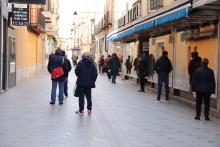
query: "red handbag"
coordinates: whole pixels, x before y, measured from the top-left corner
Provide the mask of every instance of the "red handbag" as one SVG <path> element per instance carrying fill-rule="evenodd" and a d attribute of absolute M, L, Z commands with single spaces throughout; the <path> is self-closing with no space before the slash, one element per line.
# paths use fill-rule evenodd
<path fill-rule="evenodd" d="M 59 67 L 55 68 L 55 69 L 51 71 L 51 75 L 53 79 L 58 79 L 64 75 L 64 71 L 63 71 L 62 67 Z"/>

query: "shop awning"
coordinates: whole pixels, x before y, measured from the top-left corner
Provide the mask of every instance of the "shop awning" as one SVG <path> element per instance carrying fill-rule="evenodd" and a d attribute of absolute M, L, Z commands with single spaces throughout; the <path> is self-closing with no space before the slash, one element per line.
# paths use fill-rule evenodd
<path fill-rule="evenodd" d="M 155 24 L 154 24 L 155 26 L 163 24 L 167 22 L 173 21 L 184 17 L 188 17 L 189 15 L 189 10 L 190 12 L 189 6 L 190 8 L 191 4 L 187 4 L 183 6 L 175 9 L 173 10 L 160 15 L 155 18 Z"/>
<path fill-rule="evenodd" d="M 129 28 L 126 29 L 126 30 L 119 32 L 111 33 L 111 35 L 108 35 L 107 38 L 106 43 L 108 43 L 117 39 L 119 39 L 127 36 L 138 32 L 141 31 L 146 30 L 153 27 L 169 22 L 174 21 L 181 18 L 190 16 L 189 15 L 189 13 L 191 5 L 190 3 L 184 5 L 164 13 L 160 14 L 159 13 L 156 17 L 150 18 Z"/>

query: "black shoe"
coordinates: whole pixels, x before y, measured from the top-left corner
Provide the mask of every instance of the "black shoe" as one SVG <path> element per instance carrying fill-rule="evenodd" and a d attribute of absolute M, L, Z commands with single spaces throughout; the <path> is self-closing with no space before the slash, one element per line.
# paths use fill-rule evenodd
<path fill-rule="evenodd" d="M 51 105 L 54 105 L 56 103 L 54 102 L 50 102 Z"/>
<path fill-rule="evenodd" d="M 200 116 L 197 116 L 193 119 L 200 120 Z"/>
<path fill-rule="evenodd" d="M 146 92 L 143 90 L 138 90 L 138 92 Z"/>
<path fill-rule="evenodd" d="M 59 102 L 60 105 L 64 104 L 62 103 L 64 102 Z"/>
<path fill-rule="evenodd" d="M 208 121 L 211 119 L 207 116 L 205 116 L 205 120 Z"/>
<path fill-rule="evenodd" d="M 112 82 L 116 84 L 115 80 Z"/>
<path fill-rule="evenodd" d="M 113 79 L 112 82 L 113 84 Z"/>

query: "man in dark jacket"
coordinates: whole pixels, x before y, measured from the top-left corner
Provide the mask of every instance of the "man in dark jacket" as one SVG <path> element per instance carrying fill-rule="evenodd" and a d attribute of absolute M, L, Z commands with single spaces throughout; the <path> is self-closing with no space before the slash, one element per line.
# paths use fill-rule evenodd
<path fill-rule="evenodd" d="M 55 52 L 55 54 L 50 58 L 47 68 L 50 74 L 52 71 L 52 70 L 56 69 L 58 67 L 62 67 L 62 68 L 64 72 L 64 76 L 63 76 L 58 79 L 53 79 L 51 76 L 52 82 L 51 99 L 50 105 L 51 104 L 55 104 L 56 98 L 56 94 L 57 84 L 59 84 L 59 104 L 63 105 L 63 100 L 64 86 L 64 82 L 65 80 L 68 76 L 68 66 L 66 62 L 64 61 L 64 57 L 61 56 L 62 52 L 62 51 L 59 47 Z"/>
<path fill-rule="evenodd" d="M 198 56 L 198 52 L 192 52 L 191 55 L 192 59 L 189 63 L 188 68 L 188 72 L 190 76 L 189 82 L 190 86 L 190 90 L 192 86 L 191 87 L 192 83 L 192 79 L 195 72 L 197 68 L 201 67 L 201 61 L 202 61 L 201 57 Z"/>
<path fill-rule="evenodd" d="M 205 120 L 210 120 L 209 117 L 210 102 L 210 98 L 211 94 L 215 94 L 215 78 L 213 70 L 212 70 L 209 68 L 208 67 L 209 60 L 207 58 L 203 58 L 201 62 L 202 64 L 202 66 L 195 71 L 192 81 L 192 90 L 193 92 L 196 91 L 196 115 L 195 119 L 198 120 L 200 120 L 201 108 L 202 102 L 204 97 L 204 106 L 205 104 L 204 110 Z"/>
<path fill-rule="evenodd" d="M 66 54 L 65 51 L 62 51 L 62 56 L 64 57 L 64 61 L 67 63 L 68 67 L 68 73 L 71 71 L 72 67 L 70 62 L 69 59 L 68 59 Z M 66 99 L 68 96 L 68 76 L 64 82 L 64 93 Z"/>
<path fill-rule="evenodd" d="M 139 91 L 137 92 L 144 92 L 145 88 L 145 78 L 147 75 L 147 65 L 144 59 L 144 58 L 143 54 L 139 59 L 139 63 L 138 68 L 139 72 L 140 84 L 141 87 Z"/>
<path fill-rule="evenodd" d="M 169 60 L 167 56 L 168 56 L 168 52 L 167 51 L 163 51 L 162 56 L 158 59 L 157 60 L 155 64 L 155 71 L 157 72 L 158 76 L 158 91 L 157 102 L 160 102 L 161 90 L 163 82 L 164 82 L 166 91 L 166 101 L 169 102 L 169 85 L 168 87 L 169 81 L 169 73 L 170 73 L 172 69 L 172 65 L 170 60 Z"/>
<path fill-rule="evenodd" d="M 77 77 L 77 81 L 76 82 L 79 94 L 79 110 L 75 112 L 78 114 L 84 114 L 84 95 L 85 95 L 87 100 L 87 104 L 88 114 L 91 114 L 92 108 L 92 107 L 91 88 L 95 88 L 95 82 L 98 76 L 97 69 L 93 63 L 90 59 L 92 55 L 90 52 L 85 52 L 83 55 L 83 59 L 80 61 L 78 63 L 75 69 L 75 73 Z"/>

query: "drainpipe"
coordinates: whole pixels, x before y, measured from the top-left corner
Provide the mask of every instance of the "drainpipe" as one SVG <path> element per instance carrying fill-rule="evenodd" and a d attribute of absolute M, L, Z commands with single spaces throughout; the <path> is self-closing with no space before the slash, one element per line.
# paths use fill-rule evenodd
<path fill-rule="evenodd" d="M 172 79 L 171 86 L 172 92 L 171 90 L 172 98 L 175 94 L 174 89 L 175 75 L 176 61 L 176 47 L 177 35 L 176 28 L 175 25 L 172 31 L 173 37 L 173 65 L 172 63 L 173 68 L 172 73 Z"/>
<path fill-rule="evenodd" d="M 218 22 L 218 34 L 217 39 L 218 37 L 217 46 L 217 56 L 218 54 L 217 61 L 217 72 L 216 77 L 217 83 L 216 85 L 217 89 L 216 87 L 217 91 L 217 99 L 216 97 L 217 101 L 217 117 L 219 120 L 220 116 L 220 98 L 219 100 L 220 96 L 220 84 L 219 86 L 220 80 L 219 76 L 220 72 L 220 65 L 219 61 L 220 57 L 220 17 L 219 15 Z"/>

